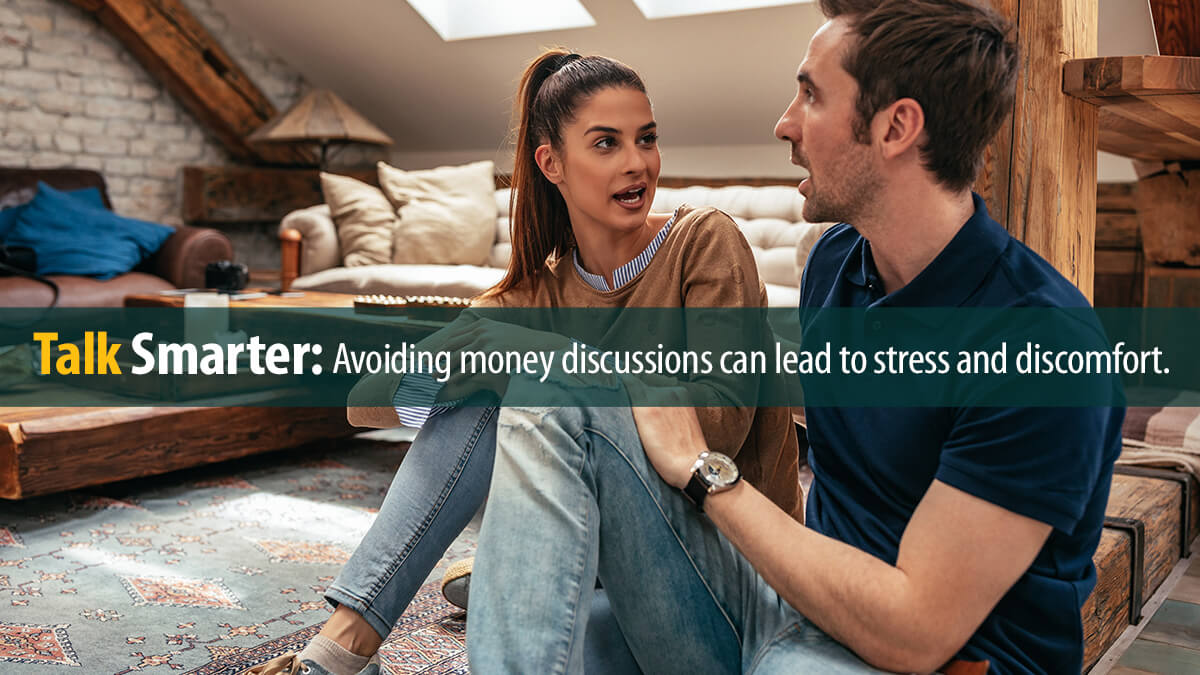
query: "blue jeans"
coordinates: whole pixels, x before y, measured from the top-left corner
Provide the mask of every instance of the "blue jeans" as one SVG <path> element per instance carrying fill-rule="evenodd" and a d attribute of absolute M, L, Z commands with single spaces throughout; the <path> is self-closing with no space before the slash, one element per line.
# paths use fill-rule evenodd
<path fill-rule="evenodd" d="M 324 596 L 331 603 L 348 607 L 363 617 L 380 636 L 385 639 L 439 560 L 482 505 L 488 492 L 496 446 L 497 407 L 459 407 L 429 418 L 413 442 L 395 476 L 373 525 Z M 597 592 L 596 629 L 589 629 L 588 668 L 597 672 L 627 673 L 635 667 L 608 608 L 607 598 Z"/>
<path fill-rule="evenodd" d="M 675 490 L 663 482 L 647 461 L 629 408 L 502 408 L 499 420 L 499 442 L 488 509 L 485 514 L 473 579 L 468 648 L 473 673 L 579 673 L 584 666 L 583 646 L 594 578 L 600 577 L 626 640 L 642 670 L 649 673 L 879 673 L 803 617 L 776 594 L 714 526 Z"/>

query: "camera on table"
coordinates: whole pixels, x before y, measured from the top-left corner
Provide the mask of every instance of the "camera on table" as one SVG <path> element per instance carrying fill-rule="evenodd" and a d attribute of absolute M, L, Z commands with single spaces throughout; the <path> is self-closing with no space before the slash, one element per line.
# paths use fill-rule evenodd
<path fill-rule="evenodd" d="M 208 262 L 205 271 L 205 286 L 219 291 L 229 292 L 242 290 L 247 286 L 249 278 L 248 269 L 246 265 L 229 261 Z"/>

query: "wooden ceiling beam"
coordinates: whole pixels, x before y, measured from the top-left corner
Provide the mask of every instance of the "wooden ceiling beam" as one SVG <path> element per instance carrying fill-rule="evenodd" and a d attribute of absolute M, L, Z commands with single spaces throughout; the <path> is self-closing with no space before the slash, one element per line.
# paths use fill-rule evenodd
<path fill-rule="evenodd" d="M 223 146 L 235 160 L 279 164 L 316 163 L 313 152 L 286 147 L 262 147 L 249 145 L 244 138 L 277 113 L 272 104 L 210 34 L 178 0 L 71 0 L 74 4 L 96 15 L 100 23 L 117 37 L 137 60 L 176 97 Z"/>

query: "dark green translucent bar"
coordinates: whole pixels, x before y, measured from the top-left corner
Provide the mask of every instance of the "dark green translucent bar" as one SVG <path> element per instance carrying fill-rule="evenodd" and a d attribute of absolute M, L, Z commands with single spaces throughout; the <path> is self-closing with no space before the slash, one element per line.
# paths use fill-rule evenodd
<path fill-rule="evenodd" d="M 818 310 L 802 313 L 795 309 L 500 309 L 472 310 L 412 309 L 403 314 L 362 314 L 349 309 L 234 308 L 230 310 L 201 308 L 52 309 L 0 309 L 0 406 L 201 405 L 344 406 L 352 386 L 371 372 L 396 378 L 421 364 L 435 381 L 449 381 L 442 398 L 510 405 L 595 405 L 836 406 L 1200 406 L 1200 309 L 985 309 L 895 308 Z M 477 349 L 449 350 L 472 339 Z M 365 403 L 390 406 L 390 399 Z"/>

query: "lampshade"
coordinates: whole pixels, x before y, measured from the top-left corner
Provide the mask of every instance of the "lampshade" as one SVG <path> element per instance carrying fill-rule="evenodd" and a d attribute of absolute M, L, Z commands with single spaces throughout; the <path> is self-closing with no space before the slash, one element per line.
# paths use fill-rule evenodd
<path fill-rule="evenodd" d="M 309 92 L 285 112 L 273 118 L 248 136 L 247 140 L 252 143 L 320 143 L 323 149 L 328 144 L 354 142 L 381 145 L 393 145 L 393 139 L 353 109 L 331 91 L 317 89 Z"/>

